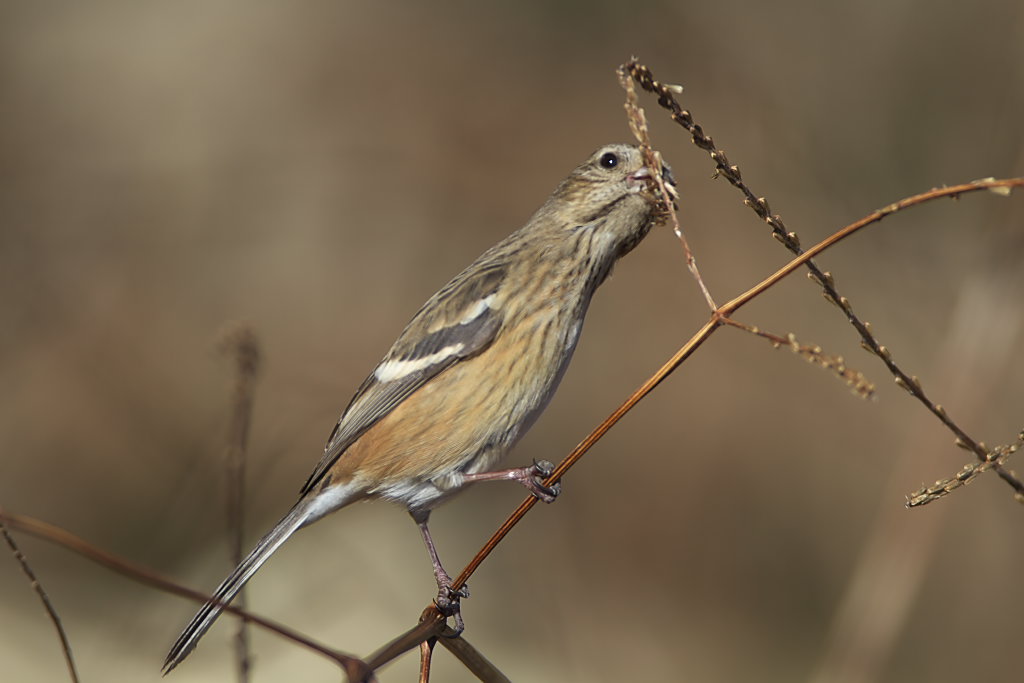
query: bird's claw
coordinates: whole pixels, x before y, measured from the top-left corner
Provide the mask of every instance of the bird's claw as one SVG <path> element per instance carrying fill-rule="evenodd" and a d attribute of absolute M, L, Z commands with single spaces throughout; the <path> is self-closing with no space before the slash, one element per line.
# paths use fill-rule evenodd
<path fill-rule="evenodd" d="M 534 460 L 532 466 L 533 475 L 543 478 L 550 476 L 553 472 L 555 468 L 554 464 L 552 462 L 545 460 Z"/>
<path fill-rule="evenodd" d="M 465 625 L 461 613 L 461 598 L 468 598 L 470 594 L 468 586 L 464 585 L 457 590 L 452 588 L 452 580 L 448 577 L 446 581 L 440 582 L 437 596 L 434 601 L 436 606 L 443 616 L 455 618 L 454 634 L 450 637 L 456 637 L 464 631 Z"/>
<path fill-rule="evenodd" d="M 523 485 L 537 498 L 546 503 L 552 503 L 561 492 L 561 482 L 556 482 L 551 486 L 546 486 L 541 482 L 548 477 L 554 472 L 555 468 L 554 464 L 549 461 L 543 460 L 539 461 L 535 460 L 526 477 L 522 481 Z"/>
<path fill-rule="evenodd" d="M 464 584 L 457 590 L 452 587 L 453 581 L 446 571 L 441 569 L 433 576 L 437 581 L 437 596 L 434 600 L 437 610 L 446 617 L 455 617 L 455 633 L 452 637 L 454 638 L 466 630 L 466 624 L 462 620 L 462 598 L 469 598 L 469 587 Z"/>

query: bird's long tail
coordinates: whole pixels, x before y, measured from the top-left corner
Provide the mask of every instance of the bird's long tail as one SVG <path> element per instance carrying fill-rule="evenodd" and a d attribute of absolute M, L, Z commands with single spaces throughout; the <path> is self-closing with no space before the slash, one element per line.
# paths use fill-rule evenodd
<path fill-rule="evenodd" d="M 251 552 L 217 588 L 210 599 L 196 614 L 172 646 L 162 667 L 165 675 L 188 656 L 201 638 L 223 611 L 223 605 L 230 602 L 254 574 L 287 539 L 300 528 L 318 519 L 328 512 L 350 502 L 347 496 L 338 496 L 336 491 L 334 496 L 316 496 L 302 499 L 257 544 Z"/>

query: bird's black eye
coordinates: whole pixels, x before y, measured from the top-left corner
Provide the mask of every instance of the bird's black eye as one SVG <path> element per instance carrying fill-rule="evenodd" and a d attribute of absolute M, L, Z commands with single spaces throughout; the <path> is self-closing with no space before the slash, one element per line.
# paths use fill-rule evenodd
<path fill-rule="evenodd" d="M 619 162 L 619 158 L 614 152 L 606 152 L 600 157 L 599 162 L 600 166 L 606 169 L 611 169 L 617 166 Z"/>

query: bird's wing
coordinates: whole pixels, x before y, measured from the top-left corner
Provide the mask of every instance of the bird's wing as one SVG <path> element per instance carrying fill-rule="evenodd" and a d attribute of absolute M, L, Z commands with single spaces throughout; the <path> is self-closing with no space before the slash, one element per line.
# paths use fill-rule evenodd
<path fill-rule="evenodd" d="M 506 277 L 506 264 L 500 260 L 475 264 L 451 281 L 424 305 L 401 334 L 387 355 L 360 387 L 329 437 L 324 455 L 301 490 L 303 494 L 309 492 L 350 446 L 364 433 L 414 392 L 446 369 L 485 350 L 494 339 L 502 323 L 502 313 L 496 302 L 497 293 Z"/>

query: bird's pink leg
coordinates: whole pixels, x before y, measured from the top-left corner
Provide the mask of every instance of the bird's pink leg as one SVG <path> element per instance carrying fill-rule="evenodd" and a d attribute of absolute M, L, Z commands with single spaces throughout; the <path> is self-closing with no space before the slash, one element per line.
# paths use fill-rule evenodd
<path fill-rule="evenodd" d="M 410 514 L 419 527 L 431 559 L 435 578 L 438 588 L 438 593 L 435 603 L 444 616 L 451 616 L 455 618 L 455 627 L 456 635 L 461 634 L 465 627 L 461 614 L 460 603 L 461 598 L 469 598 L 468 586 L 464 586 L 458 590 L 451 589 L 453 581 L 442 565 L 428 527 L 428 522 L 430 511 L 410 510 Z"/>
<path fill-rule="evenodd" d="M 534 496 L 546 503 L 552 503 L 562 490 L 559 482 L 550 487 L 543 485 L 542 480 L 548 477 L 554 470 L 554 465 L 548 461 L 535 461 L 531 466 L 464 475 L 464 482 L 469 483 L 485 481 L 500 481 L 505 480 L 518 482 L 528 489 Z"/>

